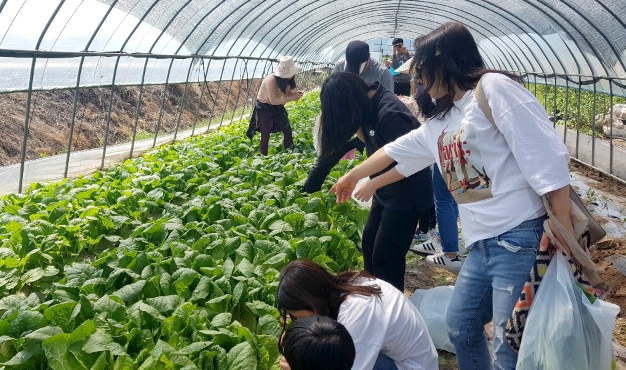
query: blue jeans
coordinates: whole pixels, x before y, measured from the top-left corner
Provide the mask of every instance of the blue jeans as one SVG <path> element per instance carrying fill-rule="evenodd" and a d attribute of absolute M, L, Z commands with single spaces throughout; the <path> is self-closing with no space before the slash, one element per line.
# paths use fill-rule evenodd
<path fill-rule="evenodd" d="M 456 253 L 459 251 L 458 240 L 458 227 L 457 223 L 458 215 L 458 208 L 454 199 L 450 193 L 446 184 L 436 163 L 433 168 L 433 187 L 435 199 L 436 218 L 438 223 L 439 235 L 441 240 L 442 250 L 447 253 Z"/>
<path fill-rule="evenodd" d="M 398 370 L 397 366 L 393 360 L 389 357 L 381 353 L 380 353 L 375 363 L 373 370 Z"/>
<path fill-rule="evenodd" d="M 449 338 L 455 347 L 458 363 L 460 370 L 490 370 L 490 356 L 483 327 L 493 319 L 494 332 L 493 343 L 493 370 L 515 370 L 517 355 L 510 347 L 504 335 L 507 321 L 511 314 L 523 287 L 529 276 L 543 231 L 544 217 L 525 221 L 516 227 L 497 237 L 481 240 L 471 245 L 470 252 L 458 276 L 446 317 Z"/>

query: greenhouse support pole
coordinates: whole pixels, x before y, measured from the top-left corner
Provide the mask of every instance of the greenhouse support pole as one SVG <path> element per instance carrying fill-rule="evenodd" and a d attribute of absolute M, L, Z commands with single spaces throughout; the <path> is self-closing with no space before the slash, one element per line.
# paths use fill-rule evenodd
<path fill-rule="evenodd" d="M 581 79 L 579 75 L 578 82 L 578 86 L 577 107 L 577 113 L 576 134 L 575 155 L 576 159 L 580 158 L 579 157 L 579 146 L 580 130 L 581 108 L 581 98 L 582 88 Z"/>
<path fill-rule="evenodd" d="M 131 146 L 129 155 L 129 159 L 133 159 L 133 154 L 139 118 L 141 110 L 142 98 L 144 89 L 145 77 L 148 63 L 150 58 L 146 58 L 143 69 L 139 95 L 137 105 L 134 122 L 131 142 Z"/>
<path fill-rule="evenodd" d="M 564 133 L 563 138 L 564 144 L 567 144 L 567 133 L 568 129 L 569 111 L 569 80 L 570 79 L 566 78 L 566 88 L 565 92 L 566 94 L 564 122 Z"/>
<path fill-rule="evenodd" d="M 228 92 L 226 96 L 224 107 L 220 122 L 224 121 L 225 114 L 228 107 L 228 104 L 232 89 L 233 81 L 236 71 L 238 65 L 239 59 L 236 59 L 235 62 L 229 85 Z"/>
<path fill-rule="evenodd" d="M 537 75 L 535 74 L 533 75 L 534 79 L 534 95 L 537 96 Z"/>
<path fill-rule="evenodd" d="M 217 100 L 219 96 L 220 92 L 221 84 L 225 67 L 227 62 L 227 59 L 225 59 L 221 70 L 214 99 L 214 103 L 211 110 L 210 117 L 211 122 L 214 116 L 215 108 L 218 102 Z M 221 127 L 221 121 L 218 126 L 218 131 Z"/>
<path fill-rule="evenodd" d="M 209 71 L 210 66 L 212 59 L 209 59 L 209 62 L 204 73 L 201 75 L 203 75 L 203 79 L 201 88 L 201 92 L 194 116 L 194 121 L 191 136 L 194 136 L 196 127 L 198 120 L 199 112 L 204 96 L 205 89 L 207 84 L 207 78 Z M 202 57 L 201 62 L 204 69 L 204 57 L 203 59 Z M 210 121 L 208 124 L 207 131 L 207 133 L 210 128 Z"/>
<path fill-rule="evenodd" d="M 235 102 L 233 113 L 230 120 L 232 124 L 232 122 L 236 113 L 239 106 L 239 99 L 241 95 L 242 86 L 243 82 L 244 74 L 246 74 L 247 76 L 248 61 L 244 59 L 244 68 L 242 71 L 241 76 L 239 82 L 239 86 L 237 96 Z M 243 114 L 243 109 L 242 111 L 239 117 Z"/>
<path fill-rule="evenodd" d="M 543 105 L 546 109 L 546 113 L 548 110 L 548 91 L 549 93 L 548 86 L 548 78 L 545 74 L 543 77 Z"/>
<path fill-rule="evenodd" d="M 554 74 L 554 96 L 553 94 L 554 100 L 554 106 L 552 114 L 555 118 L 557 114 L 557 94 L 558 90 L 557 85 L 557 76 L 558 75 Z M 553 127 L 556 128 L 556 118 L 553 123 Z"/>
<path fill-rule="evenodd" d="M 254 82 L 257 68 L 259 60 L 257 60 L 255 64 L 255 66 L 252 73 L 251 80 L 247 87 L 246 97 L 245 99 L 246 105 L 249 104 L 250 100 L 250 93 L 254 88 L 254 91 L 256 87 Z M 251 104 L 253 108 L 256 103 L 256 95 L 255 95 L 251 102 Z M 261 80 L 262 81 L 268 61 L 265 61 L 265 66 L 262 73 Z"/>
<path fill-rule="evenodd" d="M 64 178 L 67 178 L 68 176 L 69 163 L 73 139 L 73 134 L 75 125 L 75 121 L 77 109 L 77 104 L 79 95 L 80 83 L 83 68 L 84 64 L 85 56 L 81 56 L 77 76 L 74 97 L 74 102 L 72 112 L 72 116 L 70 126 L 70 130 L 67 151 L 65 167 L 64 172 Z M 91 45 L 97 34 L 108 17 L 118 0 L 114 0 L 109 7 L 107 11 L 100 21 L 98 25 L 88 41 L 86 45 L 84 50 L 88 51 Z"/>
<path fill-rule="evenodd" d="M 614 152 L 613 139 L 613 120 L 614 122 L 613 113 L 613 104 L 614 100 L 613 91 L 613 82 L 611 78 L 608 79 L 609 83 L 610 103 L 610 107 L 609 111 L 610 115 L 610 119 L 609 124 L 610 122 L 609 144 L 610 146 L 609 173 L 613 175 L 613 156 Z"/>
<path fill-rule="evenodd" d="M 78 70 L 75 89 L 74 96 L 70 126 L 69 136 L 67 148 L 65 165 L 63 178 L 67 178 L 68 174 L 69 164 L 72 145 L 76 114 L 77 108 L 77 104 L 79 96 L 79 92 L 80 82 L 85 57 L 81 57 Z"/>
<path fill-rule="evenodd" d="M 18 187 L 18 193 L 22 192 L 25 163 L 27 142 L 29 130 L 30 110 L 32 94 L 32 89 L 34 77 L 34 72 L 37 58 L 35 56 L 32 60 L 29 81 L 29 85 L 26 106 L 25 120 L 21 154 L 20 171 Z"/>
<path fill-rule="evenodd" d="M 184 108 L 187 94 L 189 85 L 189 80 L 191 72 L 193 65 L 193 58 L 190 62 L 190 63 L 186 80 L 185 85 L 185 87 L 181 104 L 179 111 L 177 122 L 173 138 L 174 142 L 176 140 Z"/>
<path fill-rule="evenodd" d="M 592 117 L 592 159 L 591 163 L 595 168 L 595 143 L 596 131 L 596 108 L 597 82 L 598 81 L 594 80 L 593 91 L 593 96 Z"/>
<path fill-rule="evenodd" d="M 36 65 L 37 57 L 33 55 L 31 66 L 27 99 L 25 119 L 24 132 L 22 146 L 18 187 L 18 193 L 22 192 L 25 165 L 27 141 L 29 132 L 30 109 L 32 97 L 32 91 L 34 76 L 34 72 Z M 61 0 L 57 5 L 53 13 L 46 24 L 40 35 L 35 47 L 35 50 L 39 50 L 41 43 L 51 24 L 64 4 L 66 0 Z"/>
<path fill-rule="evenodd" d="M 103 151 L 101 165 L 101 169 L 104 168 L 106 152 L 107 148 L 109 131 L 110 126 L 112 109 L 114 97 L 114 93 L 116 77 L 120 58 L 119 55 L 116 60 L 111 83 L 110 95 L 108 111 L 104 137 L 103 144 Z"/>
<path fill-rule="evenodd" d="M 172 66 L 175 59 L 172 58 L 169 66 L 163 91 L 161 98 L 159 113 L 159 117 L 158 118 L 153 141 L 152 148 L 156 146 L 157 139 L 159 132 L 162 119 L 164 106 L 167 94 L 167 90 L 171 73 Z"/>

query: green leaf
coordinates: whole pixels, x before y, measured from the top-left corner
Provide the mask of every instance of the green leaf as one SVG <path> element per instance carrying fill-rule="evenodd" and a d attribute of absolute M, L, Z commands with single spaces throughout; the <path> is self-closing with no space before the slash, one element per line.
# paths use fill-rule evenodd
<path fill-rule="evenodd" d="M 45 271 L 41 267 L 37 267 L 24 273 L 21 278 L 22 283 L 26 285 L 37 281 L 41 279 L 41 278 L 45 276 Z"/>
<path fill-rule="evenodd" d="M 257 368 L 257 358 L 256 351 L 250 343 L 246 342 L 242 342 L 231 349 L 227 354 L 226 361 L 227 359 L 227 368 L 230 370 L 248 370 Z"/>
<path fill-rule="evenodd" d="M 116 291 L 110 294 L 113 296 L 117 296 L 123 301 L 127 303 L 137 300 L 138 297 L 146 283 L 144 279 L 131 284 L 127 285 Z"/>
<path fill-rule="evenodd" d="M 175 295 L 170 295 L 166 296 L 162 296 L 153 298 L 146 299 L 146 303 L 155 308 L 162 314 L 168 316 L 184 303 L 184 299 L 182 297 Z"/>
<path fill-rule="evenodd" d="M 224 327 L 228 325 L 232 322 L 232 314 L 230 313 L 221 313 L 217 315 L 211 320 L 211 325 L 214 327 Z"/>
<path fill-rule="evenodd" d="M 89 337 L 87 341 L 82 345 L 82 350 L 87 353 L 93 353 L 107 351 L 116 356 L 118 356 L 126 354 L 121 345 L 113 341 L 113 337 L 103 329 L 97 329 L 97 331 Z"/>
<path fill-rule="evenodd" d="M 74 309 L 77 304 L 76 302 L 66 302 L 64 303 L 56 304 L 45 310 L 43 314 L 49 324 L 60 327 L 66 332 L 70 332 L 73 328 L 74 323 L 71 317 Z"/>

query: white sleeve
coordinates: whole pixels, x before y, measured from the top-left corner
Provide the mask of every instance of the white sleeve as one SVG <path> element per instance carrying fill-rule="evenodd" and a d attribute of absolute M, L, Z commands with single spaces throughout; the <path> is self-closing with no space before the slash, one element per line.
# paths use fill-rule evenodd
<path fill-rule="evenodd" d="M 377 325 L 371 305 L 368 303 L 369 297 L 351 297 L 342 303 L 337 321 L 345 327 L 351 336 L 355 346 L 355 359 L 351 370 L 372 370 L 382 348 L 386 333 L 386 330 Z"/>
<path fill-rule="evenodd" d="M 410 176 L 419 171 L 433 164 L 436 160 L 430 150 L 428 144 L 429 136 L 425 124 L 419 128 L 412 131 L 387 144 L 383 147 L 385 154 L 397 162 L 396 169 L 399 173 L 406 177 Z"/>
<path fill-rule="evenodd" d="M 533 95 L 520 84 L 501 74 L 488 74 L 483 79 L 483 88 L 492 111 L 495 122 L 506 141 L 524 177 L 537 194 L 542 195 L 568 185 L 570 181 L 568 164 L 570 157 L 568 150 L 548 119 L 546 111 Z"/>

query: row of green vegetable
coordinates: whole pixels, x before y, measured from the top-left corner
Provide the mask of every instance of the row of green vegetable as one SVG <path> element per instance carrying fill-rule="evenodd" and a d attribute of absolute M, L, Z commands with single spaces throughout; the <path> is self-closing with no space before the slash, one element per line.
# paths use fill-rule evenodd
<path fill-rule="evenodd" d="M 323 192 L 308 196 L 298 190 L 315 158 L 310 131 L 319 109 L 319 93 L 311 93 L 288 106 L 297 147 L 286 151 L 279 147 L 277 137 L 268 157 L 258 155 L 258 140 L 251 142 L 245 137 L 245 123 L 233 125 L 211 134 L 171 145 L 117 167 L 85 177 L 49 185 L 35 185 L 24 195 L 13 194 L 0 199 L 0 369 L 264 369 L 277 368 L 277 338 L 281 329 L 275 303 L 279 270 L 295 258 L 310 258 L 335 271 L 362 264 L 357 245 L 368 213 L 349 204 L 336 205 L 333 197 Z M 342 163 L 327 181 L 339 176 L 351 164 Z"/>

